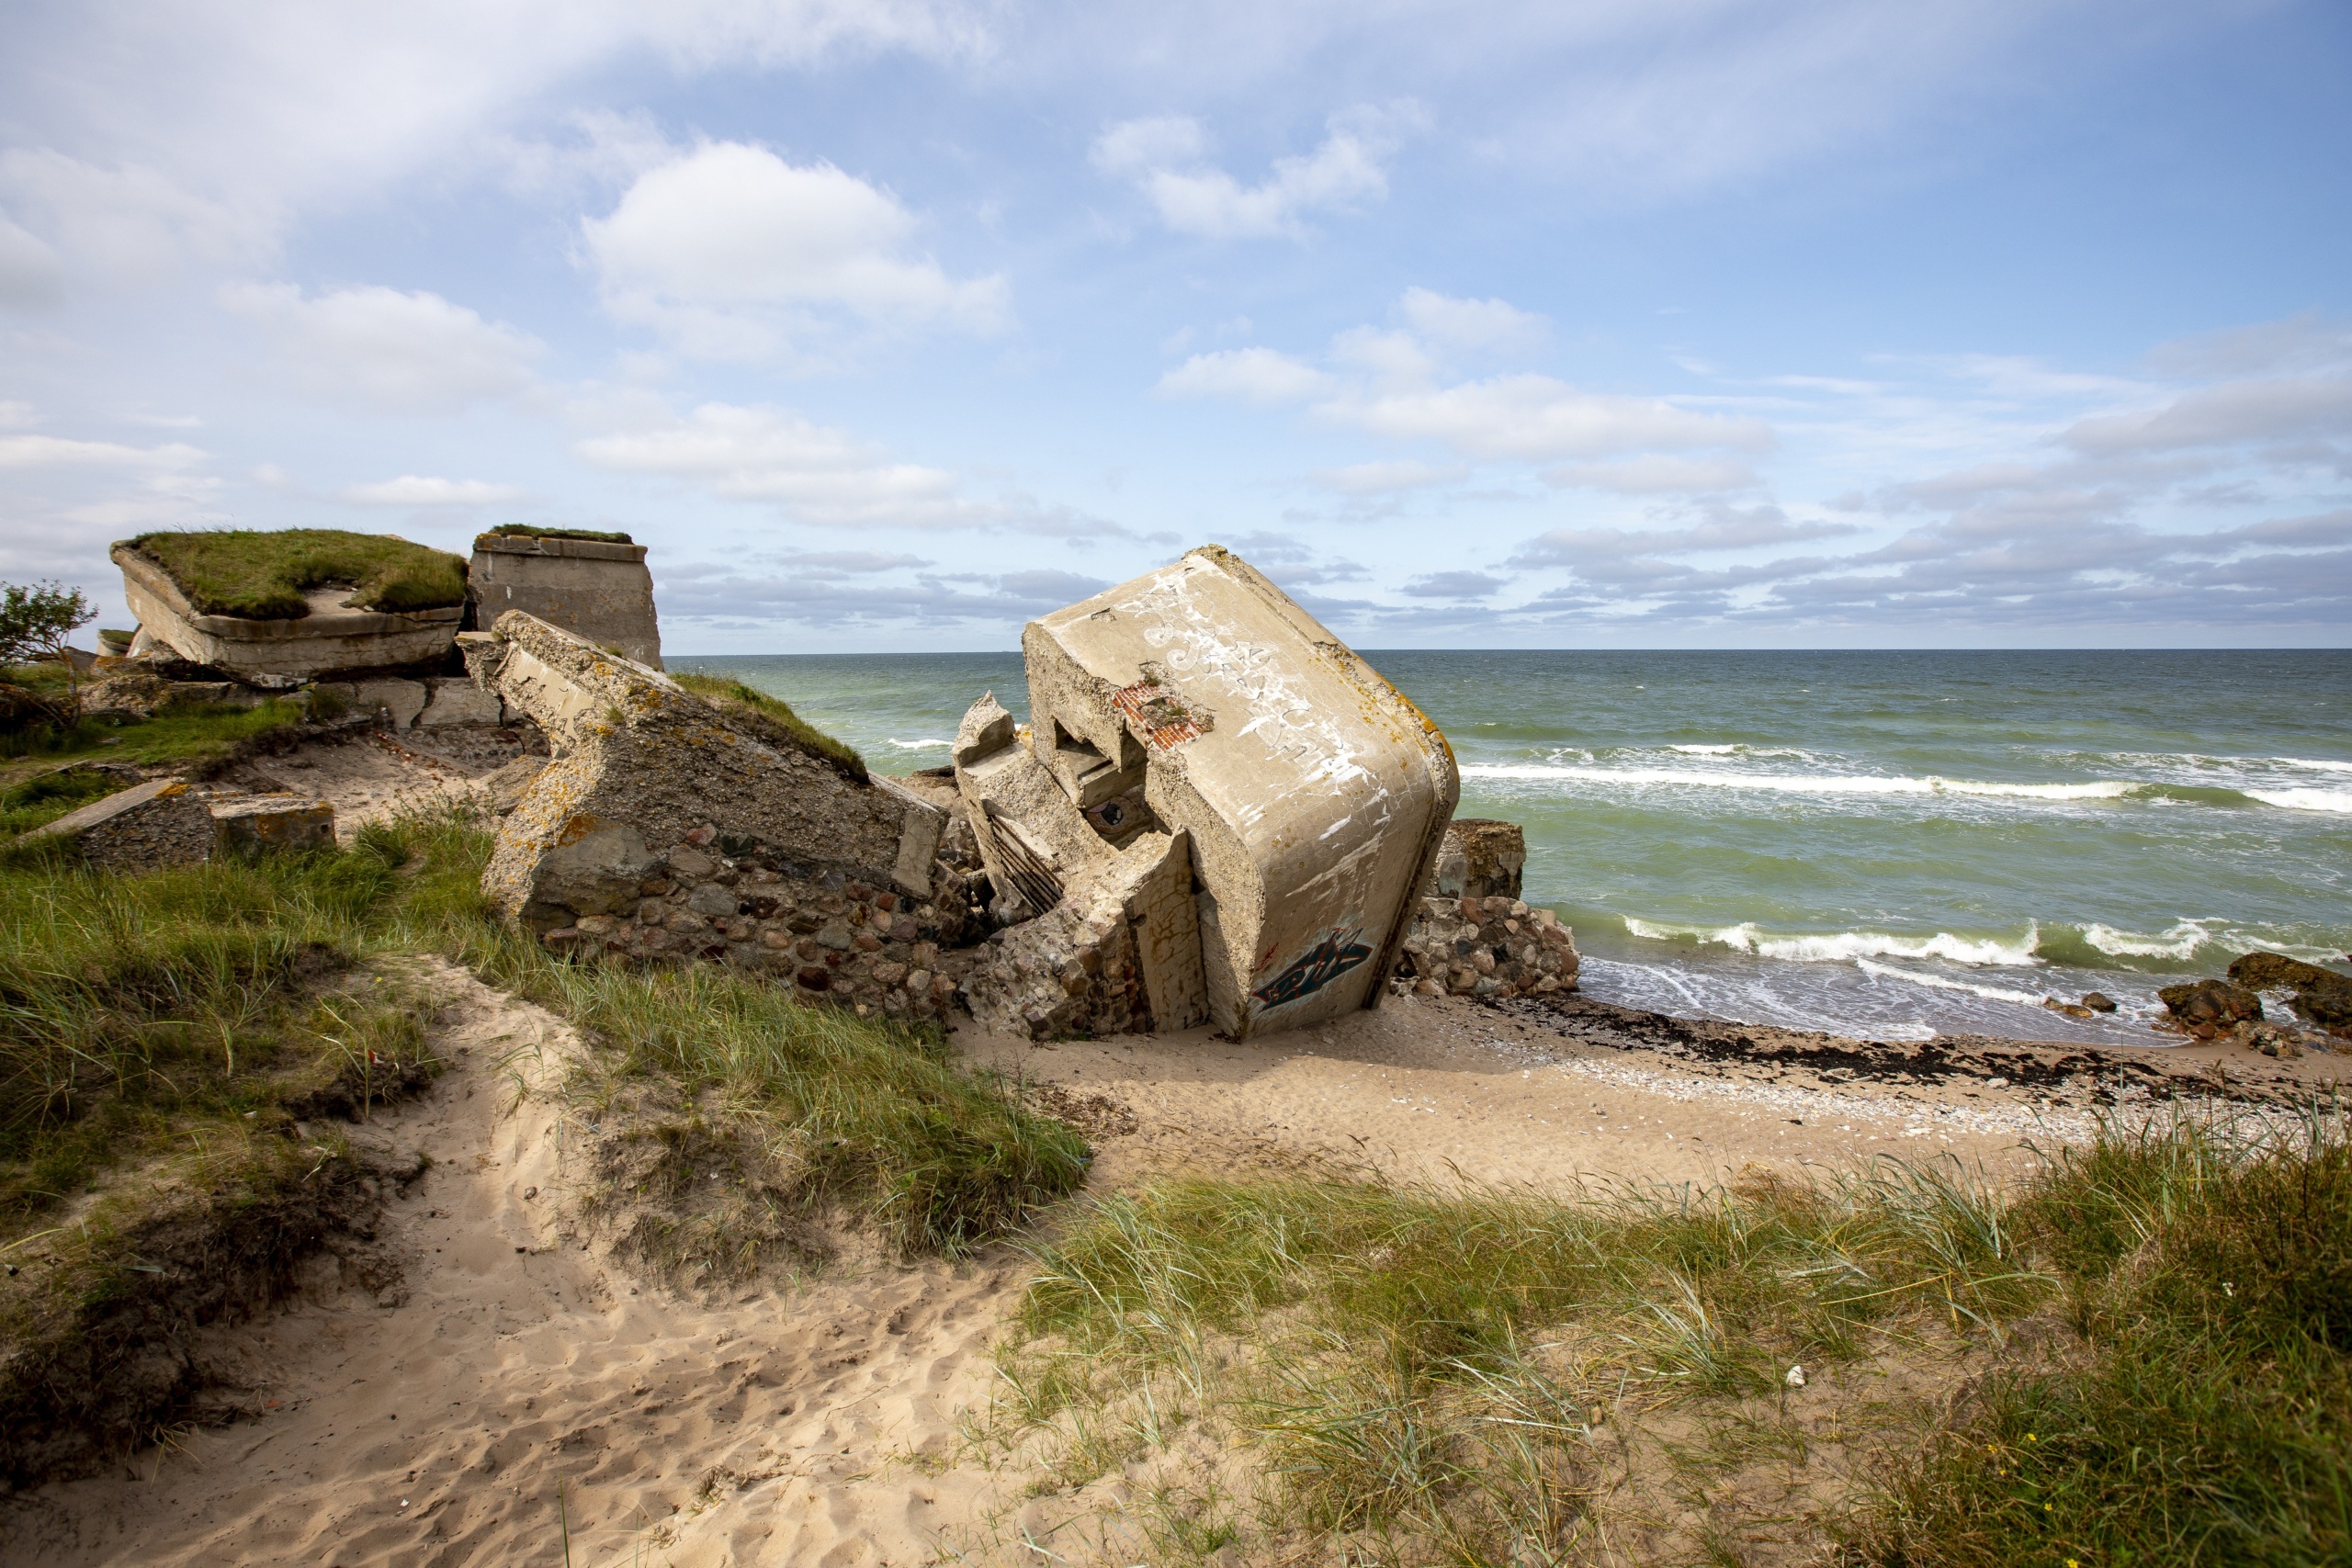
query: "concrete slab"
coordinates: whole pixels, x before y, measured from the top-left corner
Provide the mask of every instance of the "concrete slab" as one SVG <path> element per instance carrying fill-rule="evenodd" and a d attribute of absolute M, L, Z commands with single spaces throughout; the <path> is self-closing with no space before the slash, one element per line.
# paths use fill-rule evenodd
<path fill-rule="evenodd" d="M 332 803 L 288 795 L 219 798 L 209 803 L 219 852 L 249 855 L 269 852 L 334 848 L 334 810 Z"/>
<path fill-rule="evenodd" d="M 216 837 L 212 816 L 183 780 L 164 779 L 146 782 L 110 795 L 22 836 L 25 842 L 54 838 L 78 841 L 86 863 L 98 870 L 141 871 L 206 861 L 213 851 Z"/>
<path fill-rule="evenodd" d="M 447 654 L 464 615 L 462 605 L 401 614 L 355 609 L 344 604 L 347 591 L 329 589 L 305 594 L 311 614 L 292 620 L 256 620 L 237 616 L 198 614 L 161 566 L 124 543 L 115 544 L 110 557 L 122 570 L 126 601 L 140 625 L 130 650 L 136 655 L 160 643 L 191 660 L 244 675 L 310 678 L 344 671 L 396 668 L 422 663 Z"/>

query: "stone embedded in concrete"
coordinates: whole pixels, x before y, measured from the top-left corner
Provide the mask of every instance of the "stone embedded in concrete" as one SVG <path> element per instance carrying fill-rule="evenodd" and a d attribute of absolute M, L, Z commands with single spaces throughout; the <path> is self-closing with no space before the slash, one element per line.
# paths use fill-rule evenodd
<path fill-rule="evenodd" d="M 931 895 L 928 853 L 940 839 L 940 809 L 885 779 L 862 780 L 835 761 L 771 741 L 652 671 L 527 615 L 509 613 L 490 632 L 468 634 L 461 641 L 471 674 L 544 730 L 553 755 L 502 823 L 483 887 L 503 913 L 538 931 L 571 928 L 583 916 L 627 919 L 624 905 L 657 879 L 670 887 L 732 876 L 725 863 L 754 863 L 795 882 L 853 884 L 924 900 Z M 747 939 L 737 954 L 719 938 L 717 956 L 762 963 L 764 948 Z M 595 838 L 594 851 L 569 853 Z M 693 954 L 714 956 L 703 941 Z"/>
<path fill-rule="evenodd" d="M 334 812 L 332 803 L 289 795 L 232 796 L 210 801 L 209 809 L 215 827 L 217 851 L 229 853 L 254 854 L 266 852 L 330 849 L 335 846 Z"/>
<path fill-rule="evenodd" d="M 1321 1020 L 1377 1002 L 1459 791 L 1453 759 L 1442 736 L 1410 702 L 1261 575 L 1227 551 L 1209 546 L 1167 567 L 1031 623 L 1023 637 L 1033 725 L 1027 742 L 985 750 L 972 720 L 959 738 L 958 775 L 989 809 L 972 815 L 991 870 L 1031 876 L 1074 858 L 1072 818 L 1102 841 L 1086 811 L 1141 790 L 1141 810 L 1119 830 L 1186 834 L 1194 884 L 1205 1006 L 1216 1024 L 1238 1039 Z M 1056 785 L 1058 807 L 1037 787 L 1040 773 Z"/>
<path fill-rule="evenodd" d="M 238 616 L 198 614 L 160 565 L 124 542 L 114 545 L 110 556 L 123 572 L 125 598 L 140 624 L 131 652 L 141 654 L 159 643 L 187 659 L 240 675 L 310 678 L 339 671 L 413 666 L 447 656 L 463 619 L 462 605 L 400 614 L 348 607 L 349 589 L 321 589 L 306 594 L 310 614 L 291 620 L 259 620 Z"/>
<path fill-rule="evenodd" d="M 1395 973 L 1398 987 L 1429 995 L 1453 993 L 1484 997 L 1542 995 L 1576 987 L 1580 964 L 1571 929 L 1560 924 L 1555 912 L 1500 896 L 1453 897 L 1436 897 L 1421 899 L 1404 942 Z"/>
<path fill-rule="evenodd" d="M 613 542 L 486 534 L 477 537 L 469 576 L 469 595 L 476 604 L 476 625 L 487 626 L 512 610 L 527 614 L 653 670 L 662 670 L 658 620 L 644 546 Z"/>
<path fill-rule="evenodd" d="M 498 725 L 503 719 L 503 705 L 495 694 L 485 691 L 467 678 L 435 677 L 423 682 L 426 694 L 424 704 L 415 721 L 421 728 L 458 725 Z"/>
<path fill-rule="evenodd" d="M 1430 895 L 1454 898 L 1498 897 L 1515 900 L 1521 897 L 1526 850 L 1523 830 L 1516 824 L 1499 820 L 1457 818 L 1449 824 L 1434 867 Z"/>
<path fill-rule="evenodd" d="M 183 780 L 154 780 L 115 793 L 23 835 L 23 841 L 57 838 L 77 842 L 88 865 L 104 870 L 140 871 L 203 862 L 210 857 L 217 839 L 213 816 Z"/>

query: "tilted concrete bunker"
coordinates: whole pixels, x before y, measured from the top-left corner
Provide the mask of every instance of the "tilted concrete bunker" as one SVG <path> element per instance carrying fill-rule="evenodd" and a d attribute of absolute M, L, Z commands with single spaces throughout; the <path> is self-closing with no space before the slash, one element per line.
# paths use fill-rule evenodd
<path fill-rule="evenodd" d="M 956 743 L 956 777 L 1004 914 L 1040 916 L 999 934 L 1006 956 L 969 986 L 975 1015 L 992 1026 L 1023 1029 L 1184 1028 L 1205 1018 L 1238 1040 L 1377 1004 L 1459 794 L 1451 748 L 1420 711 L 1334 636 L 1237 555 L 1207 546 L 1168 566 L 1029 624 L 1023 637 L 1032 719 L 1025 739 L 989 698 L 975 706 Z M 1121 1023 L 1123 984 L 1146 1005 Z M 1181 914 L 1170 894 L 1186 884 L 1193 895 Z"/>

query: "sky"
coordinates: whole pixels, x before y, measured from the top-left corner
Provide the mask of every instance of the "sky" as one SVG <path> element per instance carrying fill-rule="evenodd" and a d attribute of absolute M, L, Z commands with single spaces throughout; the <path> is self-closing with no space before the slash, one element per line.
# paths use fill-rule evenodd
<path fill-rule="evenodd" d="M 311 0 L 16 0 L 0 20 L 0 578 L 75 583 L 127 625 L 108 543 L 153 529 L 317 526 L 386 532 L 455 549 L 500 523 L 626 530 L 647 546 L 670 654 L 1009 649 L 1025 620 L 1214 541 L 1238 550 L 1347 639 L 1367 648 L 2346 647 L 2352 628 L 2352 10 L 2338 0 L 1656 0 L 1035 3 L 1024 0 L 411 0 L 398 6 Z"/>

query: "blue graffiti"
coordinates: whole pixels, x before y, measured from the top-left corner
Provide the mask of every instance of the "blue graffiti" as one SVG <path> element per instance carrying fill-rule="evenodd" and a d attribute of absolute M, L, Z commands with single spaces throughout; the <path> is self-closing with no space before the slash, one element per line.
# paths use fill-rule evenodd
<path fill-rule="evenodd" d="M 1267 1008 L 1277 1007 L 1307 997 L 1372 957 L 1371 950 L 1356 940 L 1361 929 L 1334 929 L 1322 940 L 1268 983 L 1253 990 L 1252 995 Z"/>

